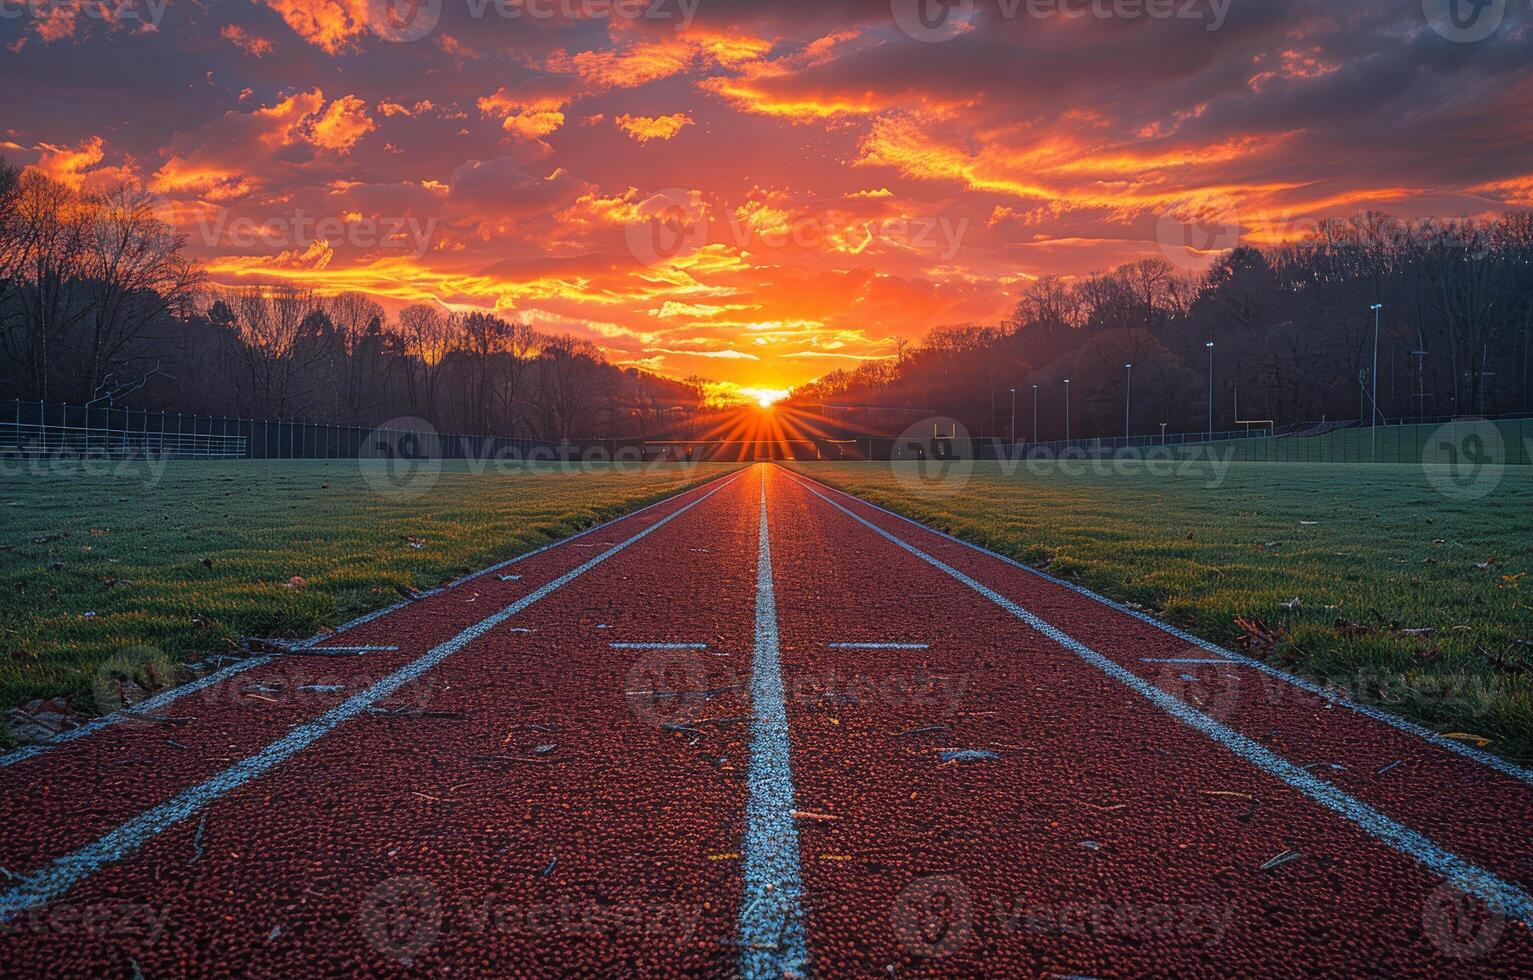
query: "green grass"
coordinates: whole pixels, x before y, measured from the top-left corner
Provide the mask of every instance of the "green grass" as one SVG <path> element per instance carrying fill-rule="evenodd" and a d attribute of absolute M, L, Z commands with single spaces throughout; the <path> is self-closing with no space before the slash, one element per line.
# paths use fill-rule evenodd
<path fill-rule="evenodd" d="M 939 496 L 911 480 L 917 464 L 796 463 L 798 470 L 882 505 L 1150 612 L 1221 644 L 1245 647 L 1265 659 L 1440 730 L 1489 737 L 1492 750 L 1523 760 L 1533 755 L 1533 649 L 1517 643 L 1533 636 L 1533 533 L 1533 468 L 1508 467 L 1494 491 L 1478 500 L 1451 498 L 1435 490 L 1420 466 L 1234 463 L 1219 480 L 1207 464 L 1179 475 L 1115 474 L 1093 464 L 1037 463 L 1003 471 L 1001 464 L 979 464 L 960 492 Z M 1284 631 L 1275 646 L 1251 645 L 1237 616 Z M 1430 637 L 1409 637 L 1402 629 L 1434 628 Z M 1298 597 L 1297 610 L 1282 607 Z"/>
<path fill-rule="evenodd" d="M 1506 465 L 1528 465 L 1533 459 L 1533 419 L 1493 421 L 1462 421 L 1445 424 L 1403 425 L 1382 426 L 1376 432 L 1366 427 L 1341 429 L 1315 436 L 1260 437 L 1166 446 L 1177 458 L 1205 455 L 1211 447 L 1222 456 L 1241 462 L 1401 463 L 1415 465 L 1424 462 L 1447 465 L 1480 458 Z"/>
<path fill-rule="evenodd" d="M 623 472 L 604 466 L 573 474 L 548 470 L 475 474 L 463 464 L 446 463 L 438 483 L 416 498 L 378 492 L 356 460 L 289 462 L 172 462 L 157 479 L 139 463 L 114 474 L 19 475 L 13 460 L 0 476 L 0 711 L 39 698 L 65 695 L 83 712 L 100 708 L 92 681 L 126 673 L 153 687 L 174 681 L 179 663 L 230 650 L 227 641 L 243 636 L 304 636 L 401 599 L 397 587 L 424 588 L 521 553 L 721 474 L 728 466 L 648 465 Z M 287 587 L 297 575 L 303 587 Z"/>

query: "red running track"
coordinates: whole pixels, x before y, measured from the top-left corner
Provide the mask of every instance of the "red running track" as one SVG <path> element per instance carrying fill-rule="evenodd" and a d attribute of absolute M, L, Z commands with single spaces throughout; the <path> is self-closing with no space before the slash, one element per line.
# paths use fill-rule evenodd
<path fill-rule="evenodd" d="M 519 579 L 485 575 L 341 633 L 328 644 L 398 646 L 341 661 L 285 656 L 166 706 L 170 722 L 120 723 L 0 769 L 0 974 L 21 976 L 596 975 L 1240 975 L 1533 975 L 1527 888 L 1533 869 L 1533 792 L 1527 782 L 1240 664 L 1163 664 L 1217 658 L 1156 626 L 779 468 L 760 464 L 505 568 Z"/>

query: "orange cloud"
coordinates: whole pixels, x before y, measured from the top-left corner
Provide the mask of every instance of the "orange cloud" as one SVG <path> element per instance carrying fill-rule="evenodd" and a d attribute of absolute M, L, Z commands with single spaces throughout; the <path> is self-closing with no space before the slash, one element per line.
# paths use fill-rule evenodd
<path fill-rule="evenodd" d="M 1280 53 L 1280 67 L 1263 71 L 1252 77 L 1247 84 L 1252 88 L 1260 90 L 1278 80 L 1289 79 L 1309 79 L 1320 78 L 1339 70 L 1340 64 L 1326 61 L 1318 48 L 1307 51 L 1286 50 Z"/>
<path fill-rule="evenodd" d="M 311 122 L 310 138 L 316 145 L 344 153 L 349 151 L 363 135 L 374 130 L 377 124 L 366 113 L 366 103 L 357 97 L 348 95 L 334 101 Z"/>
<path fill-rule="evenodd" d="M 514 87 L 503 86 L 475 102 L 483 115 L 499 119 L 504 131 L 529 141 L 538 141 L 560 129 L 566 121 L 566 110 L 576 101 L 616 89 L 631 89 L 691 71 L 713 66 L 742 64 L 767 53 L 772 43 L 760 39 L 694 31 L 658 40 L 631 40 L 633 36 L 614 26 L 612 31 L 615 47 L 573 52 L 560 48 L 535 64 L 542 70 L 559 74 L 537 77 Z M 661 117 L 625 116 L 632 125 L 618 124 L 641 143 L 651 139 L 668 139 L 692 120 L 684 112 Z"/>
<path fill-rule="evenodd" d="M 401 116 L 410 117 L 422 115 L 433 111 L 437 106 L 430 100 L 419 100 L 410 107 L 394 101 L 384 101 L 379 103 L 377 108 L 385 117 Z"/>
<path fill-rule="evenodd" d="M 692 65 L 698 52 L 690 45 L 667 40 L 638 46 L 624 50 L 582 51 L 572 55 L 564 51 L 555 52 L 544 64 L 548 70 L 575 75 L 595 89 L 630 88 L 679 74 Z"/>
<path fill-rule="evenodd" d="M 79 8 L 75 4 L 63 3 L 57 4 L 43 5 L 39 7 L 34 26 L 37 35 L 45 42 L 51 42 L 74 36 L 78 19 Z"/>
<path fill-rule="evenodd" d="M 1506 180 L 1491 182 L 1468 188 L 1473 193 L 1484 194 L 1495 198 L 1510 206 L 1523 207 L 1533 207 L 1533 174 L 1528 174 Z"/>
<path fill-rule="evenodd" d="M 733 66 L 759 59 L 771 50 L 771 42 L 761 38 L 690 30 L 664 39 L 628 43 L 627 35 L 620 35 L 618 46 L 611 49 L 579 51 L 573 54 L 561 49 L 548 57 L 542 66 L 547 70 L 576 75 L 595 92 L 615 88 L 630 88 L 677 75 L 694 68 L 716 65 Z"/>
<path fill-rule="evenodd" d="M 37 161 L 32 165 L 34 169 L 51 178 L 79 190 L 84 181 L 84 172 L 100 163 L 104 157 L 104 140 L 98 136 L 91 136 L 74 148 L 43 144 L 39 147 L 42 152 Z"/>
<path fill-rule="evenodd" d="M 641 144 L 654 140 L 666 141 L 674 137 L 685 127 L 693 123 L 692 118 L 683 112 L 655 117 L 624 115 L 618 116 L 614 121 L 616 125 Z"/>
<path fill-rule="evenodd" d="M 230 41 L 246 53 L 258 58 L 270 53 L 275 49 L 275 43 L 267 39 L 252 36 L 237 25 L 230 24 L 224 26 L 220 32 L 220 36 Z"/>
<path fill-rule="evenodd" d="M 739 111 L 789 118 L 799 123 L 839 116 L 866 116 L 909 102 L 906 92 L 890 87 L 846 86 L 815 71 L 830 65 L 848 49 L 857 50 L 867 43 L 858 30 L 842 30 L 816 39 L 799 50 L 775 59 L 758 58 L 731 63 L 738 71 L 733 75 L 712 77 L 699 81 L 699 87 L 720 97 Z M 935 108 L 944 101 L 926 94 L 928 106 Z"/>
<path fill-rule="evenodd" d="M 327 104 L 323 91 L 316 89 L 296 94 L 248 112 L 230 111 L 173 141 L 165 151 L 165 160 L 153 177 L 151 189 L 170 196 L 190 196 L 213 202 L 227 202 L 291 179 L 294 174 L 318 167 L 338 167 L 361 137 L 377 128 L 361 99 L 347 94 Z"/>
<path fill-rule="evenodd" d="M 327 269 L 334 256 L 334 249 L 328 241 L 316 240 L 303 249 L 284 250 L 271 256 L 228 256 L 220 258 L 211 264 L 211 268 L 217 272 L 236 275 L 271 270 L 298 271 L 317 271 Z"/>
<path fill-rule="evenodd" d="M 272 9 L 279 14 L 292 30 L 307 41 L 333 54 L 351 45 L 354 39 L 367 30 L 368 0 L 262 0 Z"/>
<path fill-rule="evenodd" d="M 577 96 L 564 79 L 535 79 L 512 90 L 502 86 L 489 96 L 479 98 L 476 103 L 481 113 L 488 117 L 500 119 L 502 127 L 508 133 L 529 140 L 538 140 L 561 128 L 565 120 L 564 110 Z"/>

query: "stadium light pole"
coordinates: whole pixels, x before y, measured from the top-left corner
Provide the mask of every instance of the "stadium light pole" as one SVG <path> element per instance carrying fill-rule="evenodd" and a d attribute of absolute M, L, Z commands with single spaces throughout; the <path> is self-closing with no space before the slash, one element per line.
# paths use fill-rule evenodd
<path fill-rule="evenodd" d="M 1377 442 L 1376 427 L 1378 411 L 1377 406 L 1378 349 L 1381 303 L 1373 303 L 1371 308 L 1375 315 L 1375 328 L 1373 342 L 1372 373 L 1371 382 L 1372 386 L 1370 423 L 1371 433 L 1371 457 L 1376 459 L 1376 450 Z"/>
<path fill-rule="evenodd" d="M 1209 340 L 1206 344 L 1208 351 L 1208 396 L 1207 419 L 1207 438 L 1211 441 L 1213 426 L 1213 393 L 1214 389 L 1213 370 L 1214 342 Z"/>
<path fill-rule="evenodd" d="M 1015 446 L 1017 441 L 1016 432 L 1016 388 L 1010 388 L 1011 400 L 1011 414 L 1010 437 L 1012 445 Z"/>
<path fill-rule="evenodd" d="M 1070 379 L 1066 378 L 1063 382 L 1065 386 L 1065 440 L 1067 444 L 1070 440 Z"/>
<path fill-rule="evenodd" d="M 1133 364 L 1130 362 L 1125 364 L 1126 372 L 1125 415 L 1125 437 L 1126 443 L 1131 437 L 1131 417 L 1130 413 L 1132 382 L 1132 370 Z"/>
<path fill-rule="evenodd" d="M 1033 443 L 1038 443 L 1038 399 L 1039 385 L 1032 385 L 1033 393 Z"/>

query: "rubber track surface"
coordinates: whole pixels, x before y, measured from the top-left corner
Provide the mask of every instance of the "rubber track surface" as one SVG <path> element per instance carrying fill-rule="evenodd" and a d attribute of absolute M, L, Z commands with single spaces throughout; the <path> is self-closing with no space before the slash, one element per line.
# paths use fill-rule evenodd
<path fill-rule="evenodd" d="M 776 467 L 761 464 L 327 638 L 328 645 L 399 647 L 351 658 L 280 657 L 161 707 L 158 721 L 125 721 L 0 769 L 0 973 L 8 976 L 613 975 L 1294 975 L 1533 975 L 1533 948 L 1521 905 L 1533 875 L 1533 786 L 1242 664 L 1165 664 L 1217 655 L 1087 596 Z M 1246 740 L 1356 804 L 1337 810 L 1208 734 Z M 1482 875 L 1468 891 L 1511 896 L 1506 907 L 1469 894 L 1419 853 L 1422 840 Z M 773 725 L 762 670 L 779 664 L 786 731 Z M 1165 695 L 1215 723 L 1203 729 L 1167 713 Z M 220 774 L 266 757 L 276 761 L 226 784 Z M 1411 845 L 1379 836 L 1379 823 L 1406 828 Z M 366 693 L 404 672 L 411 676 L 372 701 Z M 772 574 L 760 575 L 764 520 Z"/>

